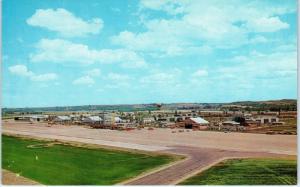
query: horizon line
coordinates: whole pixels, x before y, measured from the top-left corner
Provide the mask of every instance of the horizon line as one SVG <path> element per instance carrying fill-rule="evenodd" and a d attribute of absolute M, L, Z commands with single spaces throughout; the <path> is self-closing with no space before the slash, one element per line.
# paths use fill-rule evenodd
<path fill-rule="evenodd" d="M 73 105 L 47 106 L 33 106 L 15 107 L 2 107 L 1 105 L 1 109 L 12 109 L 31 108 L 46 108 L 65 107 L 69 107 L 88 106 L 111 106 L 130 105 L 145 105 L 162 104 L 160 105 L 167 104 L 221 104 L 239 102 L 262 102 L 271 101 L 290 100 L 296 100 L 297 102 L 297 98 L 280 98 L 282 99 L 277 99 L 251 100 L 240 100 L 225 102 L 165 102 L 167 103 L 162 102 L 136 103 L 128 104 L 130 103 L 120 104 L 89 104 L 77 105 Z"/>

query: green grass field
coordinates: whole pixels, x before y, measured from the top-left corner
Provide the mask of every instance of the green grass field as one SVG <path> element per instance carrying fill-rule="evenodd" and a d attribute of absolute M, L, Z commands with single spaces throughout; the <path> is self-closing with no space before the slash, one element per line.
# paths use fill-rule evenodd
<path fill-rule="evenodd" d="M 174 157 L 163 155 L 151 155 L 140 153 L 135 153 L 98 148 L 96 149 L 76 147 L 62 144 L 39 148 L 28 148 L 27 145 L 44 144 L 48 142 L 29 139 L 24 139 L 2 135 L 2 168 L 18 173 L 22 176 L 32 179 L 42 184 L 55 185 L 106 185 L 115 184 L 138 175 L 147 170 L 170 162 L 175 160 Z"/>
<path fill-rule="evenodd" d="M 235 159 L 225 161 L 207 170 L 180 183 L 182 185 L 297 185 L 297 160 L 261 159 Z"/>

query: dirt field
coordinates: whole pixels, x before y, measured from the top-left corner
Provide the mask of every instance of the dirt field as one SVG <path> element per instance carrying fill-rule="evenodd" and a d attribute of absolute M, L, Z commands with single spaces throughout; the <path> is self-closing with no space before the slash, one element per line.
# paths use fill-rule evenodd
<path fill-rule="evenodd" d="M 275 135 L 236 133 L 211 132 L 205 131 L 189 131 L 172 133 L 172 129 L 165 129 L 121 131 L 98 129 L 91 129 L 80 126 L 70 126 L 54 125 L 48 128 L 46 124 L 32 124 L 9 121 L 3 123 L 2 132 L 7 133 L 26 135 L 41 138 L 46 138 L 95 144 L 150 151 L 155 151 L 185 155 L 187 156 L 187 159 L 177 164 L 146 176 L 134 180 L 128 181 L 128 184 L 174 184 L 197 172 L 204 169 L 209 166 L 226 158 L 239 157 L 275 157 L 287 155 L 297 155 L 297 136 L 293 135 Z"/>

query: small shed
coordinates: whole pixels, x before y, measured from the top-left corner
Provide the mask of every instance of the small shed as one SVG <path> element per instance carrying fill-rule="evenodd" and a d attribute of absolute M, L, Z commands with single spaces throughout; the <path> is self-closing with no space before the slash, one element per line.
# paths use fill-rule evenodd
<path fill-rule="evenodd" d="M 188 129 L 197 128 L 202 129 L 206 129 L 208 127 L 209 123 L 209 122 L 204 119 L 200 117 L 196 117 L 194 118 L 189 118 L 184 121 L 184 127 Z"/>

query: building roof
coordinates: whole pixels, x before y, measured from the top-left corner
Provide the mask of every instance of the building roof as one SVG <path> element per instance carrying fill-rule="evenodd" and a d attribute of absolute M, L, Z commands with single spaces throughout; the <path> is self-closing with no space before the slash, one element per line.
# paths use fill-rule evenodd
<path fill-rule="evenodd" d="M 123 120 L 119 117 L 115 117 L 115 122 L 121 122 Z"/>
<path fill-rule="evenodd" d="M 72 117 L 70 118 L 74 117 L 72 118 L 76 117 L 80 117 L 80 115 L 78 114 L 72 114 L 68 116 Z"/>
<path fill-rule="evenodd" d="M 72 119 L 68 116 L 57 116 L 56 118 L 60 120 L 70 120 Z"/>
<path fill-rule="evenodd" d="M 225 113 L 223 111 L 217 110 L 202 110 L 199 112 L 204 113 Z"/>
<path fill-rule="evenodd" d="M 48 118 L 48 115 L 32 115 L 28 117 L 35 119 L 41 118 L 42 119 Z"/>
<path fill-rule="evenodd" d="M 262 118 L 260 119 L 267 118 L 279 118 L 275 115 L 257 115 L 256 118 Z"/>
<path fill-rule="evenodd" d="M 154 120 L 154 118 L 153 117 L 149 117 L 147 118 L 143 118 L 143 120 Z"/>
<path fill-rule="evenodd" d="M 209 122 L 204 119 L 200 117 L 196 117 L 194 118 L 190 118 L 191 120 L 197 123 L 202 124 L 208 124 Z"/>
<path fill-rule="evenodd" d="M 95 121 L 103 121 L 101 120 L 103 119 L 98 116 L 90 116 L 86 118 L 88 120 L 97 122 Z"/>
<path fill-rule="evenodd" d="M 222 122 L 225 123 L 235 125 L 239 125 L 240 123 L 233 121 L 226 121 Z"/>

